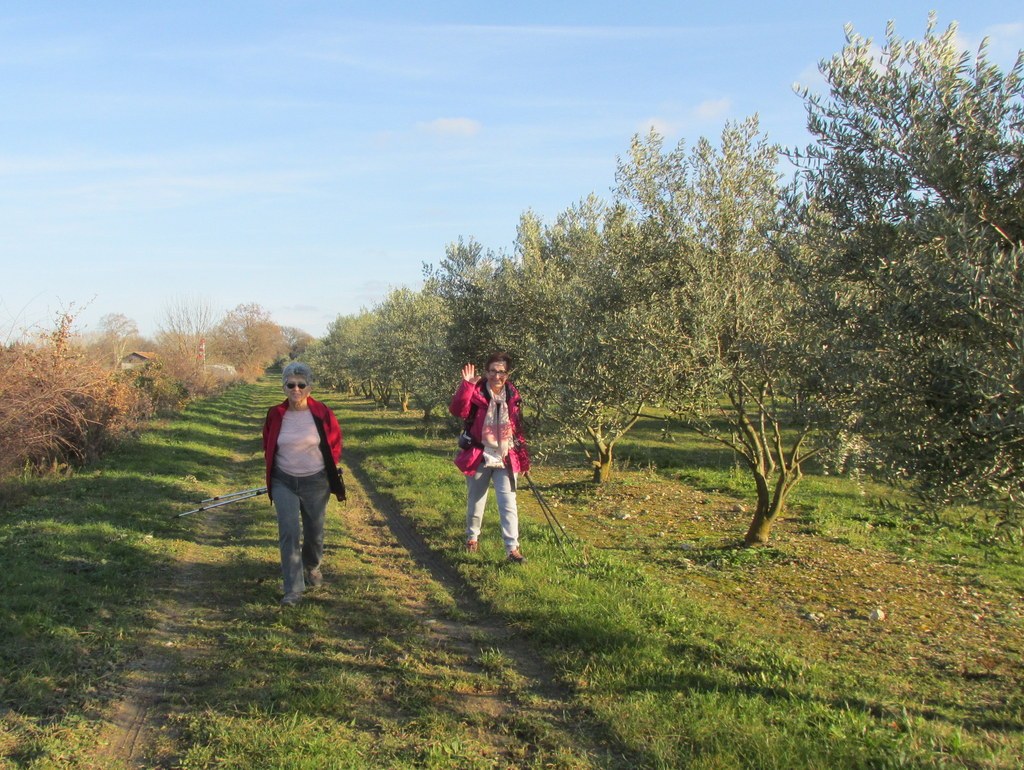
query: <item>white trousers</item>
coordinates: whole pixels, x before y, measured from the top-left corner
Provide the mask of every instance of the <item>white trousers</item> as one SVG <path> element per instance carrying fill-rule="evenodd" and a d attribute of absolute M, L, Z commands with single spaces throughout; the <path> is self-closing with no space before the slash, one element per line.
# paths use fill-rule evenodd
<path fill-rule="evenodd" d="M 480 533 L 489 487 L 493 484 L 495 490 L 501 528 L 506 552 L 518 549 L 519 545 L 518 512 L 512 473 L 508 468 L 488 468 L 481 465 L 473 476 L 466 476 L 468 496 L 466 516 L 466 540 L 478 540 Z"/>

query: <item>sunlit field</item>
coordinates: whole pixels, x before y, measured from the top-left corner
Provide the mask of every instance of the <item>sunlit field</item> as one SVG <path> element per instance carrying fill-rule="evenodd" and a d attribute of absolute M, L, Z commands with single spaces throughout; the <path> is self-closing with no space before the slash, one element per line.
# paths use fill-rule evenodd
<path fill-rule="evenodd" d="M 656 421 L 640 425 L 620 450 L 617 475 L 600 487 L 573 455 L 551 458 L 533 469 L 530 480 L 571 539 L 562 543 L 526 479 L 519 491 L 525 566 L 506 564 L 492 500 L 477 554 L 462 550 L 465 483 L 451 462 L 455 441 L 447 427 L 337 394 L 323 394 L 344 426 L 350 499 L 329 512 L 327 585 L 296 608 L 281 611 L 275 521 L 265 496 L 181 519 L 203 497 L 262 484 L 259 431 L 264 409 L 278 397 L 273 384 L 237 387 L 153 428 L 96 467 L 67 477 L 18 481 L 4 489 L 0 538 L 4 562 L 0 751 L 3 767 L 117 767 L 121 759 L 105 747 L 117 703 L 144 701 L 148 763 L 155 767 L 511 767 L 622 768 L 1019 767 L 1024 759 L 1022 568 L 1021 547 L 959 511 L 938 511 L 928 519 L 906 519 L 897 493 L 867 479 L 808 474 L 765 548 L 740 547 L 752 508 L 746 479 L 727 451 Z"/>

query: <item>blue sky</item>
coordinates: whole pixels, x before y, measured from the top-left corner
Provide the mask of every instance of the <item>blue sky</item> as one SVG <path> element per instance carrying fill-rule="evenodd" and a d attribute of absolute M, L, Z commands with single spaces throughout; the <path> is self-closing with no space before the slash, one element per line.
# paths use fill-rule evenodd
<path fill-rule="evenodd" d="M 632 136 L 655 125 L 671 145 L 719 135 L 725 122 L 758 113 L 767 137 L 786 146 L 805 144 L 804 110 L 792 84 L 817 85 L 817 63 L 842 49 L 845 23 L 880 41 L 890 18 L 905 39 L 923 36 L 929 10 L 936 10 L 941 30 L 955 19 L 967 48 L 989 36 L 991 58 L 1007 69 L 1024 43 L 1024 6 L 1003 2 L 724 2 L 705 4 L 666 2 L 376 2 L 61 2 L 4 0 L 0 16 L 0 341 L 49 324 L 60 309 L 77 308 L 80 331 L 92 331 L 105 313 L 123 313 L 152 335 L 172 302 L 200 299 L 219 313 L 252 301 L 264 306 L 278 323 L 322 335 L 333 318 L 375 305 L 393 286 L 419 287 L 424 263 L 437 264 L 452 240 L 474 238 L 493 251 L 511 250 L 519 215 L 529 208 L 548 220 L 591 192 L 609 198 L 618 157 L 626 153 Z"/>

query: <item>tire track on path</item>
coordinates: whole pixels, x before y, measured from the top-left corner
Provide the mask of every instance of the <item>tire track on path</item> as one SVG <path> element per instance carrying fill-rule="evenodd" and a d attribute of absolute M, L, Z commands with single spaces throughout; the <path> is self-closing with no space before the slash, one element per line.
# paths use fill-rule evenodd
<path fill-rule="evenodd" d="M 85 760 L 83 766 L 101 769 L 166 767 L 173 758 L 161 755 L 160 744 L 173 744 L 173 739 L 166 735 L 169 719 L 187 700 L 176 675 L 199 650 L 189 647 L 188 640 L 196 638 L 216 619 L 222 622 L 226 615 L 223 608 L 197 603 L 196 596 L 210 596 L 204 552 L 223 537 L 224 519 L 207 514 L 189 534 L 172 570 L 156 593 L 158 597 L 151 608 L 152 628 L 142 645 L 141 652 L 127 667 L 114 687 L 121 694 L 99 719 L 99 733 L 93 755 Z"/>
<path fill-rule="evenodd" d="M 388 577 L 405 596 L 405 607 L 418 618 L 432 644 L 449 651 L 452 662 L 471 675 L 480 673 L 480 653 L 497 649 L 514 670 L 515 685 L 493 694 L 465 697 L 464 707 L 484 711 L 498 721 L 538 720 L 562 736 L 562 745 L 571 746 L 585 764 L 606 767 L 631 767 L 637 765 L 617 759 L 585 710 L 574 699 L 570 688 L 561 683 L 554 669 L 507 622 L 494 615 L 452 564 L 430 548 L 391 496 L 377 492 L 360 462 L 361 454 L 349 450 L 344 463 L 349 498 L 343 512 L 347 536 L 360 554 Z M 456 612 L 446 612 L 428 599 L 434 583 L 454 601 Z M 495 569 L 508 567 L 496 564 Z"/>

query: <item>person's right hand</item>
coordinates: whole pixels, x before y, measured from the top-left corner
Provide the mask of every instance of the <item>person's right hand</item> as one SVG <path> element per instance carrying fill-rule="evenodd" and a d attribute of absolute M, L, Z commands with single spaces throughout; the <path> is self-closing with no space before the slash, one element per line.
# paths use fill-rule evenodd
<path fill-rule="evenodd" d="M 462 377 L 464 381 L 476 384 L 481 378 L 475 375 L 475 366 L 471 363 L 467 363 L 462 370 Z"/>

